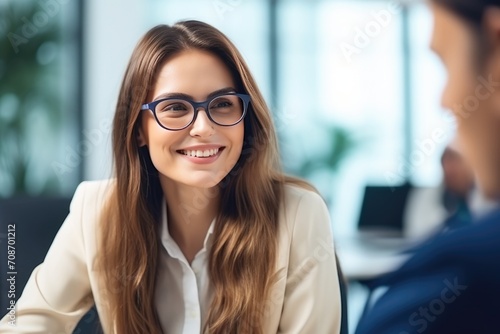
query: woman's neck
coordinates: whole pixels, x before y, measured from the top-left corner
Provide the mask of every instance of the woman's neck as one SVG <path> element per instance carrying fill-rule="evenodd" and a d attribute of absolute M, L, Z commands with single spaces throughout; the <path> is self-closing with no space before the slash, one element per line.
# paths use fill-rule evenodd
<path fill-rule="evenodd" d="M 219 203 L 220 197 L 218 187 L 208 189 L 192 187 L 169 181 L 164 181 L 162 186 L 167 205 L 167 216 L 169 233 L 181 250 L 189 263 L 191 263 L 197 253 L 203 248 L 203 244 L 208 230 L 219 209 Z"/>

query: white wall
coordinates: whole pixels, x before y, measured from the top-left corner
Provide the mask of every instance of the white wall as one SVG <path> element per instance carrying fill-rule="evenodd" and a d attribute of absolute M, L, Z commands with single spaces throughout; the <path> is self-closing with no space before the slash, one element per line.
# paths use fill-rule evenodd
<path fill-rule="evenodd" d="M 109 0 L 105 1 L 93 0 L 85 0 L 86 14 L 84 25 L 84 44 L 85 88 L 84 97 L 85 101 L 84 112 L 83 139 L 79 146 L 79 150 L 84 158 L 84 180 L 90 180 L 108 178 L 111 174 L 111 124 L 120 84 L 129 58 L 136 43 L 145 32 L 148 26 L 146 19 L 148 9 L 145 2 L 137 0 Z"/>

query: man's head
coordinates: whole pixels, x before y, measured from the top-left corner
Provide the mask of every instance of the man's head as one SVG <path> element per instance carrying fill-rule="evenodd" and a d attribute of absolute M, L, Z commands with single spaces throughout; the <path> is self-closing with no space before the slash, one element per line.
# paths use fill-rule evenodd
<path fill-rule="evenodd" d="M 500 199 L 500 0 L 431 0 L 431 5 L 434 16 L 434 27 L 431 47 L 441 59 L 448 73 L 448 80 L 442 95 L 442 105 L 453 113 L 457 122 L 458 137 L 465 158 L 475 171 L 480 188 L 490 198 Z"/>

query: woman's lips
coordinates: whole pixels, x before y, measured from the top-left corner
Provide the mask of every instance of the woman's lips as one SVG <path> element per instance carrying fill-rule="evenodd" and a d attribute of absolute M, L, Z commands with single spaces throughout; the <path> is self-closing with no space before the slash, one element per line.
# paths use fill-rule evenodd
<path fill-rule="evenodd" d="M 188 149 L 178 150 L 177 152 L 190 162 L 198 164 L 208 164 L 216 161 L 221 154 L 225 147 L 219 147 L 215 148 L 210 148 L 204 149 L 200 148 L 194 149 Z"/>

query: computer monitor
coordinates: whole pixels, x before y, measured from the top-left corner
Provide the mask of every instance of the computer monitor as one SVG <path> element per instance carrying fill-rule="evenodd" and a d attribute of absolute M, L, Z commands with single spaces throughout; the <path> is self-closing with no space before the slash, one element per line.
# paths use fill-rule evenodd
<path fill-rule="evenodd" d="M 398 236 L 403 236 L 403 218 L 409 192 L 412 187 L 409 183 L 397 186 L 380 186 L 370 185 L 365 187 L 363 199 L 358 222 L 358 231 L 365 232 L 387 236 L 391 235 Z"/>

